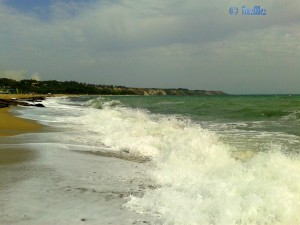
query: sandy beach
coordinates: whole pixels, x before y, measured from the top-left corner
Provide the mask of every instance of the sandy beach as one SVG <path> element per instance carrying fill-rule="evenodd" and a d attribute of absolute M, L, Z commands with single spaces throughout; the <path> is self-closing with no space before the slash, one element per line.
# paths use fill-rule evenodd
<path fill-rule="evenodd" d="M 35 95 L 21 94 L 0 94 L 0 99 L 5 99 L 20 98 L 26 98 L 35 97 Z M 37 95 L 40 96 L 44 96 L 44 97 L 47 95 Z"/>
<path fill-rule="evenodd" d="M 3 137 L 12 136 L 20 134 L 36 132 L 40 131 L 43 126 L 34 121 L 21 118 L 15 116 L 11 113 L 12 108 L 6 108 L 0 108 L 0 138 Z M 4 149 L 0 148 L 0 165 L 4 165 L 22 162 L 33 158 L 33 155 L 31 151 L 25 150 L 16 149 L 12 151 L 12 150 L 8 149 Z M 0 94 L 0 99 L 23 98 L 25 98 L 25 95 L 13 95 L 9 94 L 9 95 Z"/>
<path fill-rule="evenodd" d="M 42 125 L 41 125 L 34 121 L 21 118 L 15 116 L 11 113 L 12 108 L 0 108 L 0 139 L 4 140 L 3 138 L 20 134 L 38 132 L 42 130 Z M 32 150 L 25 149 L 18 147 L 11 147 L 8 145 L 4 145 L 0 147 L 0 167 L 2 170 L 0 174 L 0 189 L 15 182 L 20 179 L 13 179 L 9 178 L 9 173 L 4 172 L 6 167 L 16 164 L 20 164 L 34 159 L 36 155 Z M 10 99 L 13 96 L 8 95 Z M 17 96 L 20 97 L 20 95 Z"/>
<path fill-rule="evenodd" d="M 0 109 L 0 136 L 10 136 L 19 134 L 24 133 L 36 132 L 42 129 L 42 126 L 34 121 L 32 121 L 16 117 L 10 112 L 11 108 L 4 108 Z"/>

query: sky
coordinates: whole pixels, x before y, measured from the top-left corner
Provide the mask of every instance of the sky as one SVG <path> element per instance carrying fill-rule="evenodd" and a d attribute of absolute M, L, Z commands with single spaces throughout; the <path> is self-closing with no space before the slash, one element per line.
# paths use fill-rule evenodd
<path fill-rule="evenodd" d="M 0 0 L 0 77 L 19 79 L 57 80 L 66 81 L 72 80 L 89 83 L 115 85 L 124 85 L 129 87 L 182 88 L 212 90 L 221 90 L 231 94 L 300 94 L 300 1 L 292 0 L 148 0 Z M 256 5 L 266 9 L 266 16 L 250 15 L 242 15 L 242 6 L 252 9 Z M 229 14 L 230 7 L 238 7 L 238 14 L 234 16 Z"/>

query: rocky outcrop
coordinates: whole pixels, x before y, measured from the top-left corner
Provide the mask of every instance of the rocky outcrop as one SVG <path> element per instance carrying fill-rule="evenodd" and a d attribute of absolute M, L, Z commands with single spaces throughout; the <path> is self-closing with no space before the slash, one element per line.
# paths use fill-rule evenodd
<path fill-rule="evenodd" d="M 0 99 L 0 108 L 3 108 L 11 106 L 27 106 L 42 107 L 46 107 L 41 103 L 40 102 L 46 98 L 42 97 L 29 97 L 31 98 L 19 99 Z M 37 102 L 39 103 L 36 103 Z"/>
<path fill-rule="evenodd" d="M 4 108 L 9 107 L 10 104 L 5 101 L 2 102 L 1 98 L 0 100 L 0 108 Z"/>

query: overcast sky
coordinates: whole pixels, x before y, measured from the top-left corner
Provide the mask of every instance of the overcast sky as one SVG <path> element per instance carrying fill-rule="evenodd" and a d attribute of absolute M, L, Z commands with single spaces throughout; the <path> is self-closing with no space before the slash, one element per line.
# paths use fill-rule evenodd
<path fill-rule="evenodd" d="M 294 0 L 133 0 L 0 0 L 0 76 L 15 78 L 32 78 L 46 80 L 54 79 L 61 80 L 72 80 L 89 83 L 122 85 L 134 87 L 180 88 L 218 90 L 233 94 L 262 93 L 300 93 L 300 1 Z M 243 5 L 250 8 L 257 4 L 267 10 L 267 16 L 241 16 L 241 9 Z M 239 14 L 235 16 L 228 14 L 231 6 L 238 6 Z"/>

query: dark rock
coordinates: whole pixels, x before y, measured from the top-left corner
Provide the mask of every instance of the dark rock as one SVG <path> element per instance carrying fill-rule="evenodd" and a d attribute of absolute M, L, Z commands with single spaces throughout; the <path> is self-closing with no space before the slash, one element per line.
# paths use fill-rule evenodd
<path fill-rule="evenodd" d="M 0 108 L 4 108 L 9 107 L 10 103 L 11 102 L 1 99 L 0 100 Z"/>
<path fill-rule="evenodd" d="M 0 108 L 4 108 L 9 107 L 9 104 L 5 103 L 1 103 L 0 101 Z"/>
<path fill-rule="evenodd" d="M 36 102 L 42 102 L 40 101 L 45 100 L 45 97 L 40 96 L 37 96 L 33 97 L 22 99 L 23 101 Z"/>
<path fill-rule="evenodd" d="M 34 97 L 31 99 L 0 99 L 0 108 L 8 107 L 12 105 L 13 106 L 19 106 L 17 105 L 24 106 L 30 106 L 41 107 L 45 107 L 44 105 L 40 103 L 36 104 L 32 104 L 27 101 L 29 101 L 34 103 L 36 101 L 40 102 L 41 101 L 40 99 L 42 98 L 38 97 Z"/>
<path fill-rule="evenodd" d="M 45 107 L 43 104 L 40 103 L 36 104 L 32 105 L 32 106 L 39 107 Z"/>
<path fill-rule="evenodd" d="M 13 102 L 12 105 L 16 105 L 17 107 L 17 105 L 26 106 L 31 106 L 33 105 L 27 102 L 23 102 L 15 101 L 17 102 Z"/>

